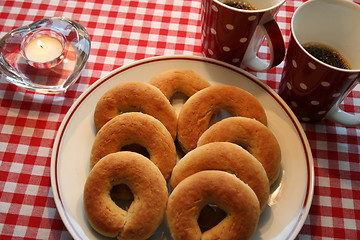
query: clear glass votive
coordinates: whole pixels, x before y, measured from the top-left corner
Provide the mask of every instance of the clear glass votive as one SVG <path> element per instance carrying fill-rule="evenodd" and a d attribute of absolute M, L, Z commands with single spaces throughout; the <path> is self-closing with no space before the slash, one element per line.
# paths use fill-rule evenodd
<path fill-rule="evenodd" d="M 27 90 L 43 93 L 63 93 L 78 79 L 88 59 L 90 52 L 90 38 L 85 28 L 75 21 L 62 17 L 54 17 L 41 19 L 30 24 L 16 29 L 3 36 L 0 40 L 0 78 Z"/>

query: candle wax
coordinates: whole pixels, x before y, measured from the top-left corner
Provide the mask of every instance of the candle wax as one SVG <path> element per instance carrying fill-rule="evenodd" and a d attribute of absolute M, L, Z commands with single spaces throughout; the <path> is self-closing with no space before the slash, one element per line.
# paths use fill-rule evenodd
<path fill-rule="evenodd" d="M 25 54 L 28 59 L 34 62 L 48 62 L 60 56 L 63 50 L 63 47 L 60 41 L 56 38 L 49 36 L 41 36 L 32 40 L 31 40 L 25 48 Z"/>

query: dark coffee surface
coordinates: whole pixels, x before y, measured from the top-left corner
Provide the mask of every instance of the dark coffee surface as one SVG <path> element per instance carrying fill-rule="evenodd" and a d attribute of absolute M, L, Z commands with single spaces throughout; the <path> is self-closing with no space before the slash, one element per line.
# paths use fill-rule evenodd
<path fill-rule="evenodd" d="M 336 50 L 326 45 L 318 43 L 307 43 L 302 46 L 304 47 L 306 51 L 319 60 L 325 63 L 338 68 L 349 69 L 350 69 L 350 65 L 348 64 L 346 59 Z"/>
<path fill-rule="evenodd" d="M 240 9 L 249 10 L 257 10 L 257 8 L 253 5 L 250 3 L 246 1 L 229 0 L 225 0 L 224 2 L 223 0 L 223 3 L 229 6 Z"/>

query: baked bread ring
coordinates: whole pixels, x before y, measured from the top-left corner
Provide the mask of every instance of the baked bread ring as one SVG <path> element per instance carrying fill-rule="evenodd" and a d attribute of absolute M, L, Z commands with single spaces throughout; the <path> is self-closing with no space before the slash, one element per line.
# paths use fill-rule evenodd
<path fill-rule="evenodd" d="M 138 112 L 131 112 L 127 113 L 124 113 L 115 117 L 105 124 L 96 135 L 91 152 L 91 158 L 90 162 L 91 168 L 103 157 L 111 153 L 119 151 L 125 146 L 133 144 L 137 144 L 143 147 L 148 151 L 150 160 L 158 167 L 166 180 L 170 178 L 172 170 L 175 165 L 177 160 L 177 156 L 175 144 L 170 134 L 161 122 L 150 115 Z"/>
<path fill-rule="evenodd" d="M 124 151 L 110 154 L 101 159 L 91 171 L 86 181 L 84 189 L 84 206 L 87 217 L 91 225 L 96 231 L 105 236 L 112 237 L 116 237 L 120 240 L 136 239 L 141 240 L 146 239 L 152 235 L 161 223 L 165 212 L 168 196 L 166 182 L 158 168 L 150 161 L 146 157 L 134 152 Z M 110 191 L 114 185 L 121 183 L 128 185 L 134 194 L 134 199 L 128 210 L 126 211 L 115 204 L 110 197 Z"/>
<path fill-rule="evenodd" d="M 270 185 L 274 183 L 279 176 L 281 161 L 281 150 L 278 142 L 271 130 L 261 123 L 253 119 L 242 117 L 230 117 L 217 122 L 206 130 L 199 139 L 198 146 L 204 145 L 213 142 L 231 142 L 240 145 L 253 155 L 263 166 L 267 174 Z"/>
<path fill-rule="evenodd" d="M 219 239 L 226 240 L 249 239 L 254 233 L 257 227 L 260 213 L 260 209 L 258 200 L 251 188 L 234 175 L 223 171 L 215 170 L 207 170 L 198 172 L 186 178 L 178 184 L 169 196 L 166 213 L 168 225 L 173 238 L 177 240 L 202 239 Z M 202 208 L 210 203 L 214 203 L 228 214 L 226 217 L 214 227 L 202 233 L 197 221 Z"/>
<path fill-rule="evenodd" d="M 191 70 L 171 69 L 160 73 L 156 75 L 151 79 L 149 83 L 155 86 L 161 90 L 165 96 L 169 99 L 176 93 L 179 92 L 185 94 L 188 98 L 197 92 L 202 89 L 210 86 L 210 84 L 195 72 Z"/>
<path fill-rule="evenodd" d="M 181 110 L 178 117 L 178 141 L 184 152 L 188 152 L 196 147 L 198 139 L 202 134 L 210 125 L 212 118 L 212 116 L 221 110 L 225 110 L 234 116 L 242 116 L 256 119 L 262 123 L 267 124 L 267 120 L 265 112 L 262 106 L 254 96 L 248 92 L 238 87 L 227 85 L 219 85 L 215 86 L 212 86 L 199 91 L 193 95 L 186 101 Z"/>
<path fill-rule="evenodd" d="M 222 170 L 233 174 L 243 181 L 245 183 L 250 186 L 257 196 L 260 206 L 261 211 L 266 207 L 269 196 L 269 182 L 265 171 L 260 162 L 249 153 L 241 147 L 233 143 L 227 142 L 213 142 L 196 148 L 185 155 L 174 168 L 172 174 L 170 182 L 170 186 L 173 190 L 185 178 L 197 172 L 207 170 Z"/>
<path fill-rule="evenodd" d="M 176 138 L 177 126 L 177 116 L 172 106 L 169 101 L 159 89 L 149 83 L 130 81 L 116 85 L 110 89 L 101 97 L 96 106 L 94 114 L 94 121 L 97 132 L 107 122 L 114 117 L 124 112 L 142 112 L 150 115 L 154 117 L 164 124 L 174 139 Z"/>

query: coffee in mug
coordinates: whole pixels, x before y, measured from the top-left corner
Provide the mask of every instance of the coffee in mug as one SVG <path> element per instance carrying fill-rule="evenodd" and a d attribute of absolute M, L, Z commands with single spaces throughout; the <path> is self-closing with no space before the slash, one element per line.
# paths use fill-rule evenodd
<path fill-rule="evenodd" d="M 223 4 L 224 3 L 229 6 L 240 9 L 249 10 L 257 10 L 257 8 L 251 3 L 247 1 L 237 0 L 223 0 Z"/>
<path fill-rule="evenodd" d="M 304 49 L 310 54 L 314 57 L 323 62 L 332 66 L 345 69 L 350 69 L 350 66 L 347 60 L 338 51 L 331 47 L 321 43 L 312 42 L 303 44 Z"/>

